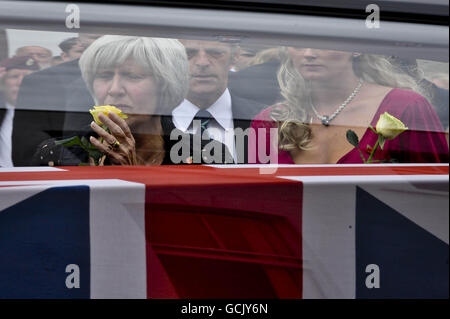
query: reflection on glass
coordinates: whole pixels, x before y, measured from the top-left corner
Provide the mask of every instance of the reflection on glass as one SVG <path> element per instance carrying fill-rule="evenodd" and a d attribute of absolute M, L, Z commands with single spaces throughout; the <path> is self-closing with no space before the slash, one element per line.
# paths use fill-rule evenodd
<path fill-rule="evenodd" d="M 92 136 L 99 149 L 108 154 L 107 164 L 176 164 L 166 156 L 175 143 L 165 141 L 171 131 L 177 129 L 191 138 L 197 132 L 194 121 L 201 110 L 207 111 L 210 118 L 204 128 L 209 139 L 199 147 L 204 148 L 208 141 L 217 141 L 225 154 L 231 154 L 233 163 L 266 163 L 265 157 L 257 155 L 264 145 L 267 154 L 270 150 L 269 143 L 277 143 L 277 163 L 315 164 L 362 163 L 361 155 L 346 139 L 346 132 L 353 129 L 359 140 L 359 147 L 365 157 L 369 156 L 375 136 L 368 126 L 374 126 L 382 113 L 387 112 L 404 122 L 409 130 L 386 144 L 383 150 L 376 151 L 375 160 L 382 162 L 446 162 L 448 158 L 448 64 L 410 58 L 308 48 L 238 44 L 234 42 L 187 39 L 166 39 L 104 36 L 83 33 L 57 42 L 62 52 L 54 54 L 34 41 L 17 49 L 13 54 L 32 58 L 42 71 L 29 75 L 29 70 L 10 70 L 0 67 L 1 89 L 0 120 L 5 117 L 5 102 L 16 107 L 13 127 L 28 127 L 29 138 L 15 129 L 6 135 L 12 140 L 12 162 L 16 165 L 30 165 L 30 159 L 43 142 L 75 135 Z M 117 132 L 106 133 L 102 128 L 90 127 L 91 118 L 87 112 L 93 105 L 116 105 L 131 116 L 125 121 L 110 124 Z M 242 138 L 249 141 L 248 147 L 240 149 L 237 141 L 236 129 L 249 130 Z M 34 165 L 74 165 L 78 162 L 49 160 L 45 159 Z M 118 140 L 121 145 L 119 155 L 109 149 L 109 143 Z M 265 144 L 257 143 L 259 127 L 266 129 Z M 192 163 L 194 146 L 190 145 L 186 163 Z M 274 141 L 270 140 L 269 128 L 278 130 Z M 124 138 L 129 130 L 132 137 Z M 215 163 L 221 163 L 217 156 Z"/>

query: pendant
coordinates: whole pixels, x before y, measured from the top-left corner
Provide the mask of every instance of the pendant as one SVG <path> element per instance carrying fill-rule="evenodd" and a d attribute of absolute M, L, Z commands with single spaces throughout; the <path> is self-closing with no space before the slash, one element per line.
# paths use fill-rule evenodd
<path fill-rule="evenodd" d="M 329 126 L 329 117 L 327 116 L 323 116 L 321 120 L 322 124 L 325 126 Z"/>

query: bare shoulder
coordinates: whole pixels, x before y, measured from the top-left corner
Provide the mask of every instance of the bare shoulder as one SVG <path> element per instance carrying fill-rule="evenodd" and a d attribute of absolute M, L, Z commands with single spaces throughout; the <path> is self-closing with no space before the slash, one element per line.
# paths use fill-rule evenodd
<path fill-rule="evenodd" d="M 392 87 L 384 86 L 372 83 L 367 83 L 365 94 L 366 98 L 373 99 L 379 99 L 383 100 L 389 93 L 390 98 L 399 99 L 411 102 L 419 99 L 422 100 L 426 99 L 423 96 L 411 89 L 394 88 Z"/>
<path fill-rule="evenodd" d="M 391 87 L 381 85 L 373 83 L 365 83 L 365 87 L 363 93 L 367 98 L 378 98 L 386 96 L 393 88 Z"/>

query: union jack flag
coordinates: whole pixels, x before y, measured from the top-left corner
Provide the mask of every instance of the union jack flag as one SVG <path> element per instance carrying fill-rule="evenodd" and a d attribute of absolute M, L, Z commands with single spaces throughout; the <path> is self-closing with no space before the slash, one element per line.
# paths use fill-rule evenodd
<path fill-rule="evenodd" d="M 0 169 L 0 298 L 339 298 L 448 298 L 448 165 L 410 165 L 280 166 L 273 174 L 261 175 L 257 165 L 228 166 L 130 167 Z"/>

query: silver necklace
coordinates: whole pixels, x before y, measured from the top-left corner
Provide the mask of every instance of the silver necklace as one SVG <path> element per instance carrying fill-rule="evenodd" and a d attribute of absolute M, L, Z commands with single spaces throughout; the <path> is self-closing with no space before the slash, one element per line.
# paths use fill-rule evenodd
<path fill-rule="evenodd" d="M 323 116 L 319 114 L 312 103 L 311 104 L 312 109 L 314 112 L 316 116 L 321 122 L 324 126 L 329 126 L 329 123 L 347 106 L 354 98 L 358 93 L 361 88 L 364 81 L 361 79 L 359 79 L 359 83 L 353 91 L 348 97 L 339 107 L 334 113 L 329 116 L 323 115 Z"/>

